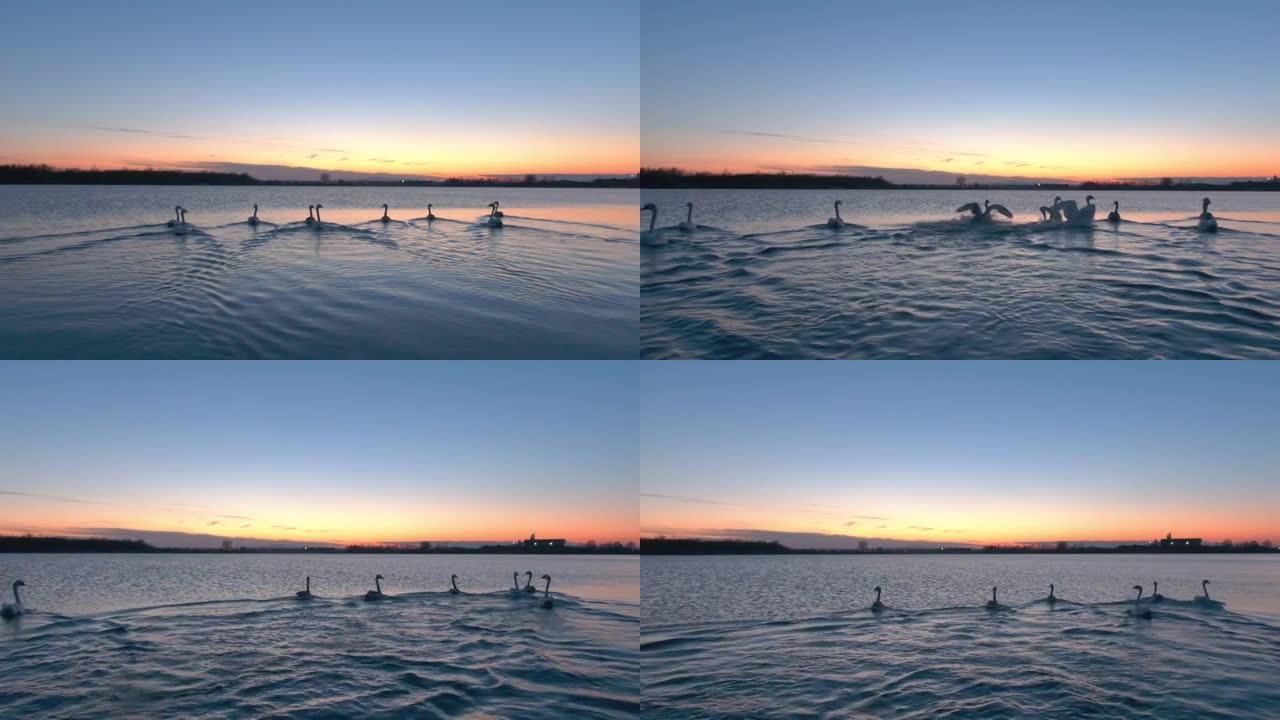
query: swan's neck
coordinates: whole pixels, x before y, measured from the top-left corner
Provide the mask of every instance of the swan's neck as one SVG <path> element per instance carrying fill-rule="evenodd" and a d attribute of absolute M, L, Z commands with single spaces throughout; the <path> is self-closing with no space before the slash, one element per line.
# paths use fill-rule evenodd
<path fill-rule="evenodd" d="M 546 585 L 544 591 L 544 597 L 549 597 L 549 595 L 550 579 L 548 578 L 546 582 Z"/>
<path fill-rule="evenodd" d="M 378 594 L 382 593 L 380 586 L 380 579 L 376 578 L 375 579 L 375 586 Z"/>
<path fill-rule="evenodd" d="M 876 591 L 876 595 L 875 602 L 879 603 L 880 601 L 881 595 L 881 591 L 882 590 L 878 589 Z"/>
<path fill-rule="evenodd" d="M 15 600 L 15 604 L 21 605 L 21 602 L 19 594 L 19 585 L 15 582 L 12 588 Z"/>
<path fill-rule="evenodd" d="M 692 223 L 692 212 L 693 206 L 689 205 L 687 209 L 687 222 Z"/>
<path fill-rule="evenodd" d="M 456 592 L 457 588 L 456 583 L 456 578 L 451 578 L 451 583 L 452 587 Z"/>
<path fill-rule="evenodd" d="M 651 233 L 654 229 L 656 222 L 656 217 L 657 213 L 656 209 L 651 211 L 651 217 L 649 225 L 649 230 Z"/>
<path fill-rule="evenodd" d="M 1206 599 L 1210 599 L 1209 593 L 1207 589 L 1207 583 L 1202 583 L 1202 588 L 1204 595 Z M 15 597 L 16 595 L 16 587 L 15 589 Z"/>
<path fill-rule="evenodd" d="M 306 579 L 306 590 L 309 594 L 310 592 L 310 580 L 308 576 Z"/>
<path fill-rule="evenodd" d="M 842 218 L 840 214 L 840 205 L 836 203 L 835 208 L 835 212 L 837 220 L 841 220 L 842 222 Z"/>

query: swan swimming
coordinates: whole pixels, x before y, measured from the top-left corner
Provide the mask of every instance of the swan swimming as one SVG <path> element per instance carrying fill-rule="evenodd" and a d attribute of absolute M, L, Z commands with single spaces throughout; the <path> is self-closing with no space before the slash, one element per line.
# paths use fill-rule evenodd
<path fill-rule="evenodd" d="M 17 580 L 12 585 L 12 590 L 14 597 L 14 602 L 0 605 L 0 618 L 11 619 L 23 614 L 25 609 L 20 599 L 18 588 L 25 586 L 25 582 L 21 580 Z"/>
<path fill-rule="evenodd" d="M 1058 600 L 1055 595 L 1055 586 L 1051 582 L 1050 587 L 1050 592 L 1046 599 L 1049 604 L 1055 604 Z"/>
<path fill-rule="evenodd" d="M 498 202 L 496 201 L 489 204 L 491 211 L 486 223 L 489 228 L 499 228 L 503 227 L 503 222 L 500 215 L 497 210 Z"/>
<path fill-rule="evenodd" d="M 996 596 L 997 588 L 993 585 L 992 592 L 992 596 L 991 600 L 986 603 L 985 607 L 988 609 L 998 609 L 1000 606 L 997 601 Z"/>
<path fill-rule="evenodd" d="M 1055 198 L 1054 210 L 1061 210 L 1065 216 L 1067 225 L 1075 227 L 1092 226 L 1096 210 L 1096 206 L 1091 203 L 1095 196 L 1087 195 L 1084 207 L 1079 207 L 1074 200 L 1062 200 Z"/>
<path fill-rule="evenodd" d="M 537 593 L 536 589 L 531 582 L 533 578 L 533 573 L 530 571 L 526 571 L 526 575 L 528 576 L 526 580 L 526 585 L 524 588 L 524 592 L 529 593 Z"/>
<path fill-rule="evenodd" d="M 692 219 L 693 203 L 688 201 L 687 206 L 687 216 L 686 220 L 679 223 L 677 227 L 681 230 L 687 232 L 691 232 L 697 229 L 697 225 L 693 223 Z"/>
<path fill-rule="evenodd" d="M 874 589 L 876 596 L 870 608 L 874 612 L 879 612 L 883 610 L 884 606 L 881 601 L 881 587 L 877 585 Z"/>
<path fill-rule="evenodd" d="M 246 222 L 250 225 L 255 226 L 259 224 L 259 218 L 257 217 L 259 206 L 255 203 L 253 206 L 253 214 L 248 218 Z"/>
<path fill-rule="evenodd" d="M 1130 612 L 1131 615 L 1143 618 L 1151 618 L 1151 612 L 1150 608 L 1140 606 L 1143 590 L 1142 585 L 1135 585 L 1133 589 L 1138 590 L 1138 595 L 1135 601 L 1133 609 Z"/>
<path fill-rule="evenodd" d="M 523 594 L 518 580 L 519 576 L 518 571 L 513 571 L 513 588 L 510 589 L 510 594 L 514 596 L 519 596 Z"/>
<path fill-rule="evenodd" d="M 500 204 L 497 200 L 492 204 L 494 208 L 494 213 L 493 213 L 495 217 L 501 218 L 505 217 L 504 213 L 500 210 L 497 209 Z"/>
<path fill-rule="evenodd" d="M 383 223 L 389 223 L 391 220 L 388 215 L 388 205 L 383 203 L 382 207 L 384 211 L 383 216 L 379 219 Z"/>
<path fill-rule="evenodd" d="M 314 224 L 315 221 L 313 216 L 314 210 L 315 205 L 308 205 L 308 218 L 304 221 L 308 225 Z"/>
<path fill-rule="evenodd" d="M 840 215 L 840 208 L 842 201 L 838 200 L 834 202 L 835 217 L 829 218 L 827 222 L 827 227 L 832 228 L 840 228 L 845 227 L 845 222 Z"/>
<path fill-rule="evenodd" d="M 656 205 L 652 203 L 648 203 L 641 207 L 641 212 L 649 211 L 651 214 L 648 230 L 641 230 L 640 238 L 643 245 L 660 245 L 668 243 L 668 239 L 662 231 L 655 230 L 656 221 L 658 214 L 658 209 Z"/>
<path fill-rule="evenodd" d="M 306 588 L 307 589 L 295 592 L 295 598 L 299 600 L 308 600 L 313 598 L 310 588 L 310 577 L 306 576 Z"/>
<path fill-rule="evenodd" d="M 1205 594 L 1202 596 L 1196 596 L 1195 601 L 1203 605 L 1218 606 L 1223 604 L 1219 601 L 1213 600 L 1209 595 L 1207 585 L 1212 583 L 1207 579 L 1202 581 L 1202 590 Z"/>
<path fill-rule="evenodd" d="M 1151 601 L 1160 601 L 1164 600 L 1164 596 L 1158 593 L 1158 582 L 1153 581 L 1153 593 L 1151 597 Z"/>
<path fill-rule="evenodd" d="M 166 226 L 171 227 L 175 227 L 177 223 L 181 221 L 180 211 L 182 210 L 181 206 L 175 206 L 174 209 L 175 215 L 175 219 L 172 219 L 166 222 Z"/>
<path fill-rule="evenodd" d="M 177 216 L 177 220 L 169 225 L 173 228 L 175 234 L 185 234 L 191 227 L 184 218 L 187 213 L 187 210 L 181 206 L 177 206 L 175 209 Z"/>
<path fill-rule="evenodd" d="M 1198 229 L 1203 231 L 1216 232 L 1218 228 L 1216 220 L 1213 215 L 1208 210 L 1210 199 L 1206 197 L 1202 201 L 1202 212 L 1199 217 Z"/>
<path fill-rule="evenodd" d="M 1108 222 L 1117 223 L 1121 222 L 1121 217 L 1118 211 L 1119 205 L 1118 201 L 1114 201 L 1114 209 L 1108 214 L 1107 219 Z"/>
<path fill-rule="evenodd" d="M 317 204 L 314 206 L 315 216 L 315 225 L 318 230 L 322 224 L 323 224 L 320 217 L 320 210 L 323 206 L 321 204 Z"/>
<path fill-rule="evenodd" d="M 1058 206 L 1061 201 L 1061 196 L 1055 196 L 1053 203 L 1053 205 L 1048 208 L 1049 212 L 1049 220 L 1052 222 L 1063 222 L 1064 220 L 1061 213 L 1058 208 Z"/>
<path fill-rule="evenodd" d="M 432 211 L 432 204 L 428 203 L 428 214 L 426 218 L 428 222 L 434 221 L 436 218 Z"/>
<path fill-rule="evenodd" d="M 998 204 L 991 204 L 989 200 L 985 200 L 985 206 L 980 206 L 975 202 L 969 203 L 960 207 L 955 210 L 956 213 L 972 212 L 973 216 L 970 221 L 977 223 L 991 222 L 991 213 L 994 211 L 1012 219 L 1013 215 L 1005 206 Z"/>
<path fill-rule="evenodd" d="M 544 598 L 541 604 L 542 609 L 551 609 L 553 606 L 553 602 L 549 595 L 549 590 L 551 579 L 550 575 L 543 575 L 542 577 L 546 582 L 546 586 L 544 592 Z"/>
<path fill-rule="evenodd" d="M 364 601 L 378 601 L 383 599 L 386 597 L 381 590 L 380 581 L 384 578 L 380 574 L 375 576 L 375 590 L 367 591 L 364 597 Z"/>
<path fill-rule="evenodd" d="M 449 591 L 450 594 L 457 594 L 461 593 L 456 584 L 457 575 L 451 575 L 451 588 Z"/>

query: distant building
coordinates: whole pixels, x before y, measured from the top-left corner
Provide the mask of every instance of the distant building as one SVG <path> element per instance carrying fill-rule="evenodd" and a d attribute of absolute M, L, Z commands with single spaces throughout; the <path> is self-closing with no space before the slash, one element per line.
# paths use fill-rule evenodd
<path fill-rule="evenodd" d="M 1160 547 L 1170 549 L 1183 548 L 1198 549 L 1202 547 L 1203 543 L 1203 538 L 1173 538 L 1171 532 L 1163 539 L 1159 540 Z"/>
<path fill-rule="evenodd" d="M 550 550 L 563 549 L 566 543 L 566 539 L 537 539 L 535 534 L 531 533 L 529 538 L 518 543 L 525 549 L 538 550 Z"/>

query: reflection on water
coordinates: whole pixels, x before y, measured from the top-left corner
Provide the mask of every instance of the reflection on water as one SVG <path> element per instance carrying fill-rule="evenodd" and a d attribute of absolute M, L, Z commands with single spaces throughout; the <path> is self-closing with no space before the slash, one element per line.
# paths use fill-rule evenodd
<path fill-rule="evenodd" d="M 637 355 L 638 317 L 634 192 L 601 190 L 333 188 L 85 187 L 6 187 L 0 193 L 0 353 L 7 357 L 136 358 L 624 358 Z M 164 225 L 176 204 L 187 208 L 191 230 L 180 235 Z M 491 228 L 482 223 L 489 201 L 503 200 L 504 227 Z M 322 227 L 306 225 L 307 205 L 321 204 Z M 259 205 L 258 226 L 246 223 L 255 202 Z M 378 222 L 385 201 L 393 222 Z M 436 219 L 426 220 L 428 202 Z"/>
<path fill-rule="evenodd" d="M 641 652 L 644 717 L 679 718 L 779 717 L 826 714 L 912 718 L 1013 716 L 1139 718 L 1268 718 L 1280 710 L 1280 688 L 1272 678 L 1280 658 L 1280 559 L 1273 557 L 1039 556 L 849 556 L 645 558 Z M 1167 600 L 1143 605 L 1152 618 L 1134 617 L 1132 585 L 1157 580 Z M 1202 577 L 1212 577 L 1217 606 L 1194 601 Z M 884 586 L 887 609 L 877 614 L 868 610 L 876 583 Z M 1000 585 L 1001 610 L 984 609 L 992 585 Z M 1056 583 L 1057 604 L 1044 603 L 1050 581 Z"/>
<path fill-rule="evenodd" d="M 661 231 L 641 253 L 641 352 L 648 358 L 1030 358 L 1277 357 L 1280 353 L 1280 212 L 1274 193 L 1220 193 L 1213 202 L 1221 230 L 1206 234 L 1195 229 L 1199 192 L 1130 192 L 1098 195 L 1099 220 L 1092 229 L 1074 229 L 1035 223 L 1040 205 L 1052 204 L 1053 194 L 1022 191 L 645 191 L 641 198 L 660 207 L 658 228 L 672 228 L 684 217 L 681 202 L 692 200 L 698 231 Z M 1015 221 L 982 226 L 956 220 L 955 207 L 987 198 L 1010 207 Z M 841 199 L 845 229 L 825 228 L 834 200 Z M 1115 226 L 1102 220 L 1112 199 L 1119 199 L 1123 221 Z"/>

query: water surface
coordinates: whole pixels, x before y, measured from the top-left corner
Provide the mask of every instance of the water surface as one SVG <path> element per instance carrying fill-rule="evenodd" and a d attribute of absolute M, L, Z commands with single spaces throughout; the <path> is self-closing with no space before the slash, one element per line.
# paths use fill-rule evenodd
<path fill-rule="evenodd" d="M 1280 358 L 1280 193 L 1224 192 L 1212 195 L 1220 230 L 1211 234 L 1195 229 L 1202 193 L 1171 191 L 1099 192 L 1097 221 L 1091 229 L 1039 224 L 1039 206 L 1051 204 L 1056 191 L 959 191 L 644 190 L 641 200 L 659 205 L 658 231 L 641 250 L 641 349 L 646 358 Z M 1009 206 L 1015 219 L 982 226 L 955 219 L 958 205 L 986 199 Z M 673 229 L 685 216 L 684 202 L 695 202 L 696 232 Z M 835 199 L 841 199 L 845 229 L 825 228 Z M 1120 201 L 1123 220 L 1118 226 L 1103 221 L 1114 199 Z M 1083 203 L 1085 193 L 1065 193 Z"/>
<path fill-rule="evenodd" d="M 1249 718 L 1274 717 L 1280 709 L 1280 687 L 1273 680 L 1280 663 L 1280 558 L 1256 556 L 1034 556 L 950 556 L 646 557 L 643 561 L 643 620 L 641 636 L 644 717 L 663 718 L 804 717 L 828 716 L 929 718 L 964 717 Z M 1145 604 L 1152 618 L 1134 617 L 1131 586 L 1156 580 L 1166 600 Z M 1200 580 L 1208 578 L 1216 606 L 1195 601 Z M 885 612 L 869 612 L 876 584 L 884 589 Z M 999 585 L 1000 610 L 984 609 L 992 585 Z M 1052 581 L 1060 602 L 1043 602 Z"/>
<path fill-rule="evenodd" d="M 0 357 L 29 358 L 624 358 L 637 356 L 638 300 L 634 191 L 512 188 L 449 188 L 0 186 Z M 164 225 L 176 204 L 186 207 L 193 230 L 180 236 Z M 480 222 L 494 199 L 503 203 L 505 227 L 496 230 Z M 322 203 L 323 227 L 306 226 L 307 205 Z M 260 206 L 258 227 L 246 224 L 253 202 Z M 379 223 L 382 202 L 390 204 L 391 223 Z M 429 202 L 437 219 L 425 221 Z"/>
<path fill-rule="evenodd" d="M 0 627 L 0 715 L 48 718 L 119 717 L 547 717 L 632 718 L 638 713 L 638 559 L 633 557 L 377 555 L 0 555 L 0 584 L 23 576 L 29 613 Z M 512 570 L 551 574 L 553 609 L 540 608 L 541 595 L 510 592 Z M 379 572 L 388 600 L 369 603 L 360 598 Z M 301 602 L 292 597 L 308 573 L 317 599 Z M 445 591 L 454 572 L 464 593 L 454 596 Z"/>

